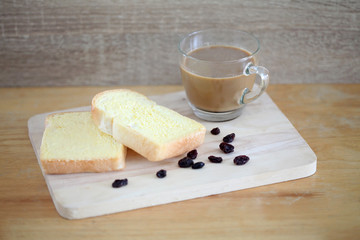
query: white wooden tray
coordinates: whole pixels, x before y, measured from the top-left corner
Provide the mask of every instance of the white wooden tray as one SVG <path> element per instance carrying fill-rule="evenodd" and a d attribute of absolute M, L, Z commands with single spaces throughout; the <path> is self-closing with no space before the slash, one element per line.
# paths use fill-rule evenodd
<path fill-rule="evenodd" d="M 104 173 L 87 173 L 60 175 L 49 175 L 43 174 L 56 208 L 60 215 L 68 219 L 76 219 L 96 216 L 201 197 L 249 188 L 258 186 L 307 177 L 315 173 L 317 159 L 315 154 L 289 121 L 282 113 L 266 93 L 257 100 L 246 107 L 240 117 L 234 120 L 220 123 L 206 122 L 195 117 L 187 103 L 184 91 L 170 94 L 150 97 L 158 103 L 173 109 L 184 115 L 203 123 L 207 130 L 204 144 L 197 149 L 199 154 L 196 160 L 205 162 L 205 167 L 198 170 L 178 168 L 177 161 L 184 156 L 157 162 L 150 162 L 134 152 L 129 150 L 126 162 L 126 170 Z M 40 148 L 45 118 L 49 113 L 32 116 L 28 122 L 29 136 L 39 163 Z M 235 133 L 236 137 L 233 143 L 235 150 L 232 154 L 223 154 L 218 146 L 221 142 L 223 137 L 230 133 Z M 233 157 L 244 154 L 251 158 L 247 165 L 239 166 L 233 165 Z M 113 180 L 127 178 L 129 182 L 127 186 L 116 189 L 111 187 Z M 224 160 L 221 164 L 210 163 L 206 158 L 211 155 L 222 156 Z M 163 179 L 156 178 L 155 173 L 161 169 L 167 169 L 167 177 Z M 90 107 L 86 106 L 62 111 L 90 111 Z M 215 127 L 220 127 L 221 133 L 217 136 L 210 134 L 210 130 Z"/>

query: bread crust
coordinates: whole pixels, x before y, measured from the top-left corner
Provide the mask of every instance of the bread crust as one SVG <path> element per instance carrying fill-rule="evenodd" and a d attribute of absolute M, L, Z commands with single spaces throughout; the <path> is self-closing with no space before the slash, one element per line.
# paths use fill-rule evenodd
<path fill-rule="evenodd" d="M 113 123 L 113 119 L 111 118 L 106 117 L 105 113 L 99 109 L 92 106 L 91 112 L 92 114 L 92 118 L 94 122 L 102 132 L 106 133 L 110 135 L 113 135 L 112 128 Z"/>
<path fill-rule="evenodd" d="M 46 174 L 64 174 L 73 173 L 94 172 L 98 172 L 96 173 L 102 172 L 115 171 L 123 169 L 125 165 L 124 157 L 120 157 L 118 158 L 103 159 L 85 160 L 56 160 L 52 159 L 50 160 L 46 160 L 42 159 L 41 161 L 43 169 Z"/>
<path fill-rule="evenodd" d="M 158 144 L 149 140 L 145 138 L 140 134 L 130 129 L 125 127 L 118 124 L 114 124 L 112 130 L 114 138 L 122 142 L 126 146 L 132 149 L 150 161 L 159 161 L 170 158 L 175 157 L 192 150 L 199 146 L 203 143 L 205 134 L 206 132 L 205 128 L 198 131 L 194 133 L 167 143 L 162 144 Z"/>
<path fill-rule="evenodd" d="M 99 93 L 94 96 L 91 103 L 91 108 L 92 118 L 94 122 L 99 128 L 102 131 L 110 135 L 113 135 L 113 119 L 109 117 L 107 117 L 106 113 L 96 107 L 97 102 L 102 96 L 112 92 L 117 92 L 121 91 L 124 92 L 129 92 L 138 94 L 137 92 L 127 89 L 113 89 L 111 90 L 107 90 Z M 151 101 L 150 99 L 147 100 Z"/>
<path fill-rule="evenodd" d="M 159 161 L 170 158 L 175 157 L 192 150 L 201 145 L 204 141 L 206 131 L 205 127 L 199 127 L 199 130 L 184 137 L 176 139 L 168 143 L 160 144 L 151 141 L 132 129 L 123 125 L 114 123 L 114 119 L 107 117 L 106 113 L 97 107 L 97 101 L 105 94 L 111 92 L 124 91 L 133 92 L 137 94 L 140 93 L 125 89 L 116 89 L 102 92 L 98 94 L 93 98 L 91 112 L 92 110 L 92 116 L 95 123 L 103 132 L 110 134 L 117 140 L 126 146 L 132 149 L 150 161 Z M 147 99 L 152 102 L 148 97 Z"/>

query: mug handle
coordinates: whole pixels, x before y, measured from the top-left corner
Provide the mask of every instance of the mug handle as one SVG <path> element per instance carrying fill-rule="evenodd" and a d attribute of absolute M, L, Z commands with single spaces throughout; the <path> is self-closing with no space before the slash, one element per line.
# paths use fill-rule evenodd
<path fill-rule="evenodd" d="M 244 71 L 244 75 L 248 76 L 252 74 L 256 74 L 260 76 L 260 84 L 258 84 L 260 89 L 258 93 L 254 96 L 250 96 L 246 97 L 252 90 L 245 88 L 240 99 L 240 104 L 246 104 L 251 102 L 258 98 L 261 94 L 262 95 L 268 86 L 269 82 L 269 71 L 264 67 L 260 66 L 256 66 L 251 63 L 250 63 L 245 67 Z"/>

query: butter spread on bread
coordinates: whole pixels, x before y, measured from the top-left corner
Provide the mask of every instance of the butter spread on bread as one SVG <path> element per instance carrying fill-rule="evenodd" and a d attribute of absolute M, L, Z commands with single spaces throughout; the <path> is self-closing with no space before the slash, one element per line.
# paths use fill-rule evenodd
<path fill-rule="evenodd" d="M 113 136 L 117 140 L 126 146 L 132 149 L 146 158 L 151 161 L 158 161 L 177 156 L 192 150 L 202 144 L 204 140 L 206 130 L 203 125 L 170 109 L 155 103 L 142 94 L 126 89 L 117 89 L 102 92 L 93 97 L 92 104 L 92 116 L 95 123 L 102 131 Z"/>
<path fill-rule="evenodd" d="M 125 165 L 126 147 L 117 141 L 111 136 L 99 130 L 92 120 L 90 112 L 68 112 L 49 115 L 46 119 L 46 123 L 41 145 L 40 158 L 44 171 L 48 174 L 59 174 L 85 172 L 103 172 L 123 169 Z"/>

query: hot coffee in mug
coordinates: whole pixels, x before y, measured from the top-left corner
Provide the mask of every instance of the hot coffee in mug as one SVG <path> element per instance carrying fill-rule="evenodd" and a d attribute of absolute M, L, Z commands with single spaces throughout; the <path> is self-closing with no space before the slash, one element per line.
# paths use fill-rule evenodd
<path fill-rule="evenodd" d="M 179 44 L 180 60 L 180 68 L 183 83 L 189 103 L 196 115 L 203 119 L 211 121 L 226 121 L 238 117 L 246 103 L 253 101 L 264 92 L 269 82 L 269 78 L 267 69 L 263 67 L 257 66 L 257 54 L 259 50 L 259 41 L 250 34 L 242 31 L 221 29 L 211 29 L 192 33 L 181 40 Z M 252 92 L 256 83 L 257 74 L 259 76 L 260 82 L 258 91 Z"/>

